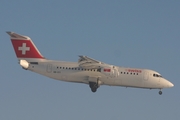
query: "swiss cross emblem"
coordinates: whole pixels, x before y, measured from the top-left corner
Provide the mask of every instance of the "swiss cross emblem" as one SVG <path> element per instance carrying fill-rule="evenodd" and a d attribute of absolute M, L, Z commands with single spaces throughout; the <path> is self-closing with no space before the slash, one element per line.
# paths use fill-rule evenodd
<path fill-rule="evenodd" d="M 21 47 L 18 47 L 18 50 L 21 51 L 22 51 L 22 55 L 25 55 L 26 53 L 26 51 L 30 51 L 30 47 L 28 47 L 27 48 L 26 43 L 23 43 Z"/>

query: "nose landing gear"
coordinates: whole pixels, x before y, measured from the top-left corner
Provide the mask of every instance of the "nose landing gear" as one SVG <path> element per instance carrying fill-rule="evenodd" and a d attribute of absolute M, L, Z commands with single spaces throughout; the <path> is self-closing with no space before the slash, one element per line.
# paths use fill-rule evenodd
<path fill-rule="evenodd" d="M 159 95 L 162 95 L 162 92 L 160 88 Z"/>

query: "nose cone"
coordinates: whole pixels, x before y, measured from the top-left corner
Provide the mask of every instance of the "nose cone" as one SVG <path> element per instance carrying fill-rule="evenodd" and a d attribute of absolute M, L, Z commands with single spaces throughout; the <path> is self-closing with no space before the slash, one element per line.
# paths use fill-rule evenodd
<path fill-rule="evenodd" d="M 165 88 L 170 88 L 174 86 L 174 84 L 169 81 L 165 79 L 164 79 L 162 80 L 161 81 L 161 82 Z"/>
<path fill-rule="evenodd" d="M 174 84 L 170 82 L 168 83 L 169 85 L 167 86 L 171 87 L 174 87 Z"/>

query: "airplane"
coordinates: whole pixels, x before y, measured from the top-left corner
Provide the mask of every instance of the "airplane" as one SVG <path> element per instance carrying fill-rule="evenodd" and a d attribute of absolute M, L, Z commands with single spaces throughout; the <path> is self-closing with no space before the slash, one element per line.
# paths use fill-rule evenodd
<path fill-rule="evenodd" d="M 87 56 L 80 55 L 79 58 L 78 62 L 71 62 L 51 60 L 45 58 L 39 51 L 33 42 L 30 37 L 11 32 L 8 31 L 7 33 L 10 37 L 15 53 L 18 59 L 20 65 L 23 69 L 32 71 L 33 72 L 58 80 L 69 82 L 80 83 L 88 84 L 92 92 L 96 92 L 98 88 L 102 85 L 116 86 L 127 87 L 141 88 L 150 89 L 159 89 L 159 95 L 162 95 L 162 89 L 165 88 L 170 88 L 174 86 L 171 82 L 162 77 L 159 73 L 153 70 L 148 69 L 132 68 L 120 67 L 102 62 L 94 59 Z"/>

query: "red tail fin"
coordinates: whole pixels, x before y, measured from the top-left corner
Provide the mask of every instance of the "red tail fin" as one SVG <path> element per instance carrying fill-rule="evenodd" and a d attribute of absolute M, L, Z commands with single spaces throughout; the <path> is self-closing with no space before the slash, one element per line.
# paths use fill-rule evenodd
<path fill-rule="evenodd" d="M 10 36 L 12 38 L 10 38 L 16 54 L 17 58 L 35 58 L 44 59 L 44 58 L 36 47 L 32 41 L 29 37 L 20 35 L 13 32 L 7 32 Z"/>

